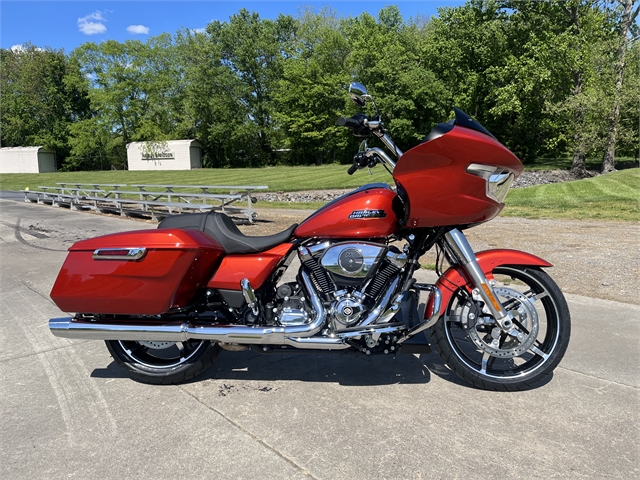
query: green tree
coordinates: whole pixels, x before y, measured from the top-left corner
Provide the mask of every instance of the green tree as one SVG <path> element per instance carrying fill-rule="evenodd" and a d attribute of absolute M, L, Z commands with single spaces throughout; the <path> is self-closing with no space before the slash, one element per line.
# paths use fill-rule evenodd
<path fill-rule="evenodd" d="M 435 124 L 445 119 L 451 108 L 450 101 L 450 94 L 425 60 L 423 50 L 432 43 L 424 24 L 416 22 L 405 23 L 397 7 L 391 6 L 380 10 L 377 20 L 365 13 L 355 18 L 345 20 L 344 30 L 352 50 L 349 60 L 349 66 L 352 77 L 367 87 L 374 96 L 385 118 L 387 126 L 399 147 L 405 150 L 418 144 Z"/>
<path fill-rule="evenodd" d="M 283 65 L 283 52 L 287 43 L 291 40 L 295 26 L 293 17 L 280 15 L 275 21 L 261 19 L 257 13 L 250 13 L 242 8 L 236 15 L 231 16 L 228 23 L 214 21 L 207 26 L 208 42 L 214 66 L 225 71 L 219 78 L 223 80 L 224 89 L 232 102 L 239 106 L 233 110 L 244 117 L 240 132 L 244 138 L 244 150 L 239 157 L 244 159 L 246 164 L 256 166 L 273 161 L 273 149 L 277 148 L 273 115 L 273 101 L 272 96 L 275 83 L 281 78 Z"/>
<path fill-rule="evenodd" d="M 475 117 L 526 163 L 544 153 L 545 140 L 554 133 L 554 123 L 549 121 L 545 111 L 548 100 L 557 99 L 564 86 L 565 79 L 554 74 L 553 56 L 547 47 L 550 26 L 536 10 L 547 8 L 547 2 L 515 2 L 510 6 L 502 2 L 473 0 L 461 7 L 439 9 L 439 16 L 428 25 L 428 34 L 423 51 L 423 58 L 449 92 L 451 102 Z M 537 13 L 525 15 L 517 9 L 525 4 Z"/>
<path fill-rule="evenodd" d="M 124 163 L 126 156 L 126 144 L 135 141 L 164 140 L 185 138 L 191 131 L 189 123 L 184 117 L 182 106 L 185 94 L 184 74 L 176 47 L 168 34 L 149 39 L 146 43 L 130 40 L 122 43 L 111 40 L 98 44 L 88 42 L 72 52 L 72 58 L 79 66 L 75 76 L 68 81 L 88 89 L 91 106 L 91 115 L 75 123 L 71 129 L 72 159 L 69 166 L 75 168 L 104 168 L 110 163 Z"/>
<path fill-rule="evenodd" d="M 617 50 L 613 69 L 614 77 L 613 102 L 608 118 L 608 126 L 606 140 L 605 151 L 602 164 L 602 172 L 607 173 L 615 170 L 615 156 L 617 135 L 620 123 L 620 118 L 621 106 L 623 102 L 623 84 L 626 61 L 626 55 L 628 48 L 629 40 L 629 33 L 632 31 L 634 22 L 637 17 L 640 10 L 640 4 L 633 10 L 634 0 L 619 0 L 618 2 L 620 11 L 617 24 Z"/>
<path fill-rule="evenodd" d="M 83 117 L 88 109 L 88 103 L 85 91 L 65 81 L 73 67 L 62 50 L 42 49 L 27 43 L 21 47 L 8 50 L 0 49 L 0 108 L 2 112 L 2 146 L 43 146 L 55 149 L 59 162 L 69 153 L 68 130 L 72 122 Z"/>
<path fill-rule="evenodd" d="M 504 2 L 504 8 L 512 11 L 510 16 L 512 45 L 516 46 L 513 68 L 506 71 L 506 75 L 514 80 L 511 84 L 529 85 L 528 90 L 536 95 L 539 115 L 535 117 L 543 127 L 541 140 L 544 147 L 538 154 L 554 154 L 559 157 L 568 148 L 572 156 L 572 171 L 582 176 L 587 175 L 585 163 L 586 156 L 594 146 L 595 131 L 600 117 L 596 86 L 599 80 L 598 63 L 602 56 L 602 46 L 607 40 L 607 18 L 598 1 L 556 0 L 547 2 Z"/>
<path fill-rule="evenodd" d="M 287 50 L 282 65 L 282 76 L 274 87 L 274 114 L 282 147 L 290 151 L 288 155 L 281 154 L 280 158 L 290 158 L 293 164 L 306 164 L 313 162 L 319 165 L 326 161 L 336 161 L 350 139 L 336 124 L 337 119 L 344 111 L 346 92 L 344 85 L 348 83 L 349 77 L 346 67 L 346 60 L 350 51 L 348 43 L 340 29 L 339 20 L 333 11 L 325 9 L 318 13 L 308 9 L 298 19 L 294 37 Z"/>

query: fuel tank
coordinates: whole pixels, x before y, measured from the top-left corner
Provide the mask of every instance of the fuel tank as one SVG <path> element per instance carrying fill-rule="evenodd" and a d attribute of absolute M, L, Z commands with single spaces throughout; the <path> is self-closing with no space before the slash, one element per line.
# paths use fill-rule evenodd
<path fill-rule="evenodd" d="M 300 224 L 294 232 L 294 236 L 298 238 L 311 238 L 315 237 L 328 238 L 384 238 L 398 231 L 400 227 L 399 220 L 404 215 L 402 201 L 388 185 L 381 183 L 366 185 L 331 202 L 317 211 Z"/>

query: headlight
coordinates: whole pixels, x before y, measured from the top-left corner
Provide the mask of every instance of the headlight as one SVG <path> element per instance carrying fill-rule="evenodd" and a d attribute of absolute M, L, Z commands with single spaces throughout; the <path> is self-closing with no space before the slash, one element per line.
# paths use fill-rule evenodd
<path fill-rule="evenodd" d="M 486 196 L 500 203 L 503 203 L 511 185 L 515 179 L 515 175 L 510 171 L 494 166 L 478 164 L 470 164 L 466 170 L 469 173 L 480 177 L 486 179 Z"/>

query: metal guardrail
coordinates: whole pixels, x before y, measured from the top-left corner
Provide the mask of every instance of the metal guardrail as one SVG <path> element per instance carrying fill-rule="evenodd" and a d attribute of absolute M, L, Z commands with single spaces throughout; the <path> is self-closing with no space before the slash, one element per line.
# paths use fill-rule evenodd
<path fill-rule="evenodd" d="M 188 212 L 214 210 L 232 214 L 245 215 L 250 223 L 258 217 L 252 205 L 256 200 L 250 194 L 255 190 L 267 189 L 267 186 L 211 186 L 189 185 L 130 185 L 139 191 L 119 190 L 128 184 L 96 184 L 58 182 L 56 187 L 50 186 L 37 186 L 41 191 L 22 190 L 25 202 L 33 202 L 78 210 L 94 210 L 109 213 L 116 213 L 122 216 L 141 216 L 159 220 L 169 215 Z M 200 188 L 202 193 L 181 192 L 180 189 L 195 189 Z M 233 193 L 227 194 L 212 193 L 209 191 L 227 189 Z M 247 198 L 247 208 L 233 203 Z M 149 191 L 148 188 L 161 188 L 165 191 Z M 242 194 L 236 193 L 237 190 L 245 190 Z M 137 199 L 123 197 L 139 196 Z"/>

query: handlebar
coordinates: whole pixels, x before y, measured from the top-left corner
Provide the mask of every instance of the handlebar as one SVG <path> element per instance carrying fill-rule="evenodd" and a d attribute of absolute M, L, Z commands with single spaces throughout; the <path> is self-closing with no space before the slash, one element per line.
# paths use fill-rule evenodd
<path fill-rule="evenodd" d="M 363 122 L 360 120 L 352 118 L 339 117 L 337 121 L 338 126 L 350 128 L 358 128 L 362 126 Z"/>
<path fill-rule="evenodd" d="M 382 141 L 399 159 L 404 153 L 399 149 L 387 134 L 381 119 L 377 117 L 370 119 L 361 112 L 351 117 L 339 117 L 337 121 L 337 126 L 349 128 L 354 136 L 359 137 L 367 137 L 372 133 Z M 358 169 L 367 167 L 372 168 L 378 161 L 385 164 L 392 172 L 395 167 L 395 162 L 383 151 L 379 148 L 375 147 L 359 153 L 354 158 L 354 162 L 347 172 L 349 175 L 353 175 Z"/>
<path fill-rule="evenodd" d="M 345 127 L 349 128 L 354 136 L 359 137 L 368 137 L 371 131 L 368 125 L 368 117 L 361 113 L 359 113 L 349 118 L 340 117 L 337 122 L 338 126 Z"/>

